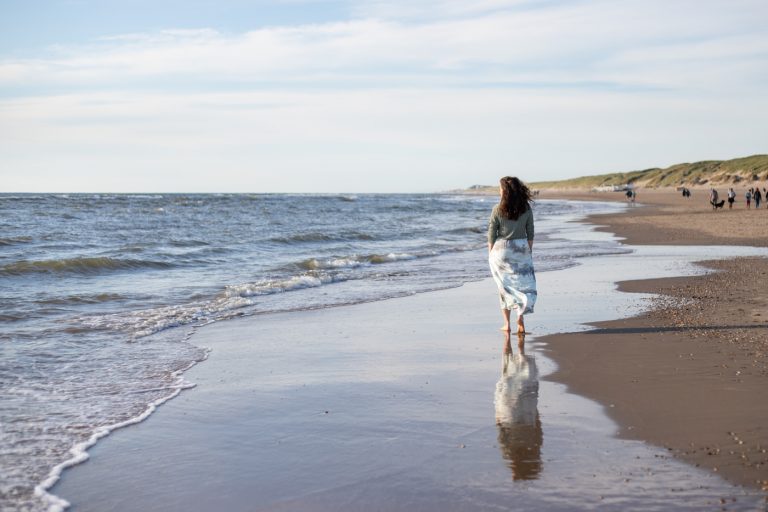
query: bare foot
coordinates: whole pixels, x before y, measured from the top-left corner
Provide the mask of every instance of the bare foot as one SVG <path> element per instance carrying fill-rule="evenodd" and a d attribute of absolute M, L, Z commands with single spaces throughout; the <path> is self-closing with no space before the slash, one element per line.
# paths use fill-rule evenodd
<path fill-rule="evenodd" d="M 519 318 L 517 321 L 517 333 L 520 334 L 525 334 L 525 327 L 522 318 Z"/>
<path fill-rule="evenodd" d="M 509 325 L 508 324 L 501 327 L 500 330 L 506 332 L 510 332 L 511 330 Z"/>

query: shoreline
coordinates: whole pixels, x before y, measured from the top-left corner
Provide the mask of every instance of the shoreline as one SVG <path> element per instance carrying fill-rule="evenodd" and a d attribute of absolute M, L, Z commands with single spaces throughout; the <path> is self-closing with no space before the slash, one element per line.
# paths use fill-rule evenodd
<path fill-rule="evenodd" d="M 461 387 L 456 388 L 456 383 L 450 381 L 450 375 L 448 375 L 449 380 L 442 379 L 438 376 L 445 371 L 436 369 L 446 364 L 439 360 L 456 356 L 450 354 L 462 353 L 460 375 L 468 372 L 473 375 L 472 380 L 473 385 L 477 383 L 477 379 L 486 384 L 481 385 L 488 388 L 488 375 L 485 375 L 489 368 L 488 362 L 492 362 L 491 367 L 497 367 L 499 360 L 499 355 L 495 348 L 490 353 L 481 346 L 487 345 L 485 338 L 494 338 L 486 332 L 489 324 L 495 326 L 498 321 L 496 308 L 493 294 L 489 292 L 487 298 L 486 295 L 489 282 L 487 280 L 477 283 L 471 283 L 460 288 L 439 292 L 431 292 L 414 297 L 397 299 L 371 304 L 338 308 L 334 311 L 330 310 L 320 310 L 316 312 L 307 312 L 308 316 L 321 324 L 336 330 L 342 338 L 358 338 L 362 340 L 370 340 L 363 343 L 362 348 L 365 353 L 369 352 L 374 355 L 381 352 L 383 348 L 390 344 L 407 352 L 414 349 L 407 344 L 403 345 L 404 341 L 423 343 L 425 339 L 430 339 L 428 343 L 430 348 L 437 350 L 438 360 L 434 360 L 434 356 L 423 356 L 415 361 L 415 365 L 409 372 L 416 368 L 420 368 L 417 373 L 425 373 L 427 379 L 420 384 L 411 381 L 405 395 L 420 396 L 413 404 L 409 405 L 408 410 L 412 407 L 422 408 L 426 405 L 432 404 L 429 395 L 421 395 L 427 390 L 430 383 L 440 382 L 446 389 L 454 392 L 465 393 Z M 159 453 L 152 454 L 152 458 L 150 466 L 154 466 L 163 476 L 174 470 L 162 461 L 166 457 L 178 459 L 178 452 L 168 451 L 169 447 L 164 445 L 176 435 L 180 426 L 190 419 L 194 420 L 191 426 L 193 430 L 197 429 L 207 436 L 199 438 L 193 433 L 186 432 L 184 436 L 189 436 L 188 442 L 194 443 L 196 439 L 201 442 L 210 442 L 210 440 L 204 441 L 213 432 L 227 436 L 233 436 L 232 432 L 227 433 L 214 426 L 221 418 L 221 414 L 211 414 L 212 410 L 220 413 L 230 421 L 239 419 L 247 425 L 258 424 L 257 431 L 275 434 L 275 425 L 285 420 L 273 418 L 270 408 L 277 410 L 282 407 L 279 400 L 275 401 L 270 390 L 266 392 L 256 388 L 251 389 L 253 382 L 248 380 L 256 377 L 248 375 L 253 369 L 246 368 L 244 374 L 242 367 L 245 361 L 225 355 L 224 367 L 221 361 L 217 362 L 218 366 L 213 367 L 209 366 L 219 357 L 214 350 L 212 361 L 208 361 L 205 365 L 200 365 L 189 372 L 192 379 L 198 381 L 201 375 L 206 375 L 200 387 L 184 393 L 179 397 L 157 411 L 146 424 L 116 432 L 104 442 L 97 445 L 93 451 L 91 462 L 75 468 L 71 472 L 67 471 L 60 485 L 52 491 L 57 494 L 60 487 L 64 489 L 66 493 L 63 497 L 70 499 L 74 488 L 76 494 L 80 493 L 81 501 L 73 500 L 76 510 L 90 510 L 87 505 L 99 505 L 104 498 L 104 494 L 100 494 L 102 486 L 108 493 L 110 489 L 119 494 L 120 490 L 109 484 L 109 480 L 116 475 L 134 484 L 138 482 L 149 486 L 154 484 L 146 479 L 152 479 L 149 474 L 143 475 L 141 470 L 137 475 L 136 471 L 131 471 L 126 477 L 125 473 L 130 469 L 123 466 L 123 462 L 117 454 L 122 453 L 128 453 L 128 466 L 132 460 L 137 466 L 142 463 L 141 453 L 149 447 L 151 453 L 158 449 Z M 310 377 L 317 371 L 323 373 L 309 379 L 305 374 L 301 380 L 307 381 L 301 386 L 310 385 L 323 385 L 323 381 L 329 376 L 322 370 L 331 364 L 327 355 L 311 347 L 316 343 L 327 337 L 321 333 L 315 335 L 309 334 L 312 330 L 305 333 L 305 329 L 298 326 L 292 326 L 287 319 L 296 318 L 294 313 L 272 315 L 268 320 L 268 328 L 274 330 L 270 325 L 277 323 L 286 328 L 288 332 L 274 333 L 271 337 L 267 335 L 267 339 L 271 339 L 270 345 L 281 340 L 287 350 L 291 345 L 287 340 L 295 337 L 301 344 L 295 347 L 296 353 L 299 360 L 310 361 L 312 366 L 301 366 L 305 369 L 310 369 Z M 261 330 L 253 320 L 245 319 L 241 320 L 233 320 L 220 324 L 213 324 L 209 327 L 204 328 L 201 332 L 205 332 L 207 337 L 203 337 L 202 340 L 209 339 L 216 345 L 227 339 L 226 344 L 232 347 L 236 354 L 240 356 L 244 354 L 249 357 L 264 358 L 263 354 L 259 354 L 256 348 L 244 346 L 242 340 L 236 340 L 237 336 L 248 336 L 248 332 L 256 327 L 257 333 Z M 403 340 L 388 339 L 380 334 L 372 333 L 366 331 L 360 332 L 349 331 L 349 322 L 367 321 L 369 328 L 375 332 L 377 324 L 382 329 L 381 319 L 377 317 L 381 314 L 378 310 L 388 312 L 391 318 L 402 318 L 404 325 L 398 327 L 402 332 Z M 310 404 L 318 410 L 310 414 L 317 417 L 309 422 L 314 426 L 317 418 L 325 418 L 329 414 L 337 412 L 333 407 L 338 407 L 342 409 L 361 405 L 359 396 L 347 397 L 350 401 L 345 404 L 327 395 L 321 395 L 322 400 L 304 401 L 299 410 Z M 244 392 L 252 397 L 257 395 L 250 395 L 250 393 L 256 393 L 263 399 L 267 400 L 268 406 L 266 410 L 268 423 L 263 426 L 264 418 L 254 418 L 253 415 L 241 417 L 242 413 L 235 410 L 237 404 L 232 403 L 233 397 L 242 399 Z M 482 444 L 487 449 L 486 445 L 493 436 L 489 437 L 487 430 L 481 429 L 483 439 L 472 439 L 471 443 L 466 441 L 466 436 L 451 434 L 447 439 L 454 443 L 449 446 L 433 447 L 438 451 L 430 456 L 441 458 L 446 456 L 448 452 L 453 453 L 457 442 L 463 448 L 470 445 L 474 448 Z M 681 471 L 688 472 L 688 469 L 681 469 L 674 465 L 672 460 L 666 460 L 665 452 L 646 452 L 642 447 L 641 454 L 636 456 L 645 464 L 653 467 L 655 471 Z M 257 448 L 250 439 L 253 433 L 243 430 L 243 426 L 234 422 L 232 426 L 241 446 L 231 447 L 232 441 L 229 441 L 224 449 L 237 460 L 237 455 L 231 449 L 248 451 Z M 606 303 L 603 309 L 588 308 L 573 315 L 573 318 L 560 321 L 579 323 L 583 322 L 586 316 L 599 310 L 604 318 L 621 316 L 615 304 Z M 458 308 L 454 302 L 447 317 L 444 313 L 439 313 L 441 305 L 447 296 L 462 303 L 467 300 L 468 295 L 484 305 L 480 308 L 476 305 L 468 312 L 465 305 Z M 182 447 L 172 447 L 176 450 L 182 450 L 182 455 L 186 453 L 179 462 L 185 465 L 183 467 L 189 468 L 190 462 L 194 464 L 206 464 L 204 473 L 212 468 L 215 472 L 218 466 L 210 467 L 210 461 L 204 463 L 199 454 L 184 452 Z M 550 338 L 536 336 L 528 349 L 535 353 L 541 349 L 550 357 L 555 345 Z M 628 491 L 628 487 L 636 484 L 628 484 L 630 477 L 636 478 L 637 470 L 626 469 L 613 476 L 621 476 L 625 482 L 621 485 L 618 481 L 612 484 L 617 487 L 613 492 L 625 493 L 638 491 Z M 557 419 L 550 416 L 544 416 L 548 431 L 546 438 L 548 440 L 547 445 L 551 451 L 554 442 L 557 447 L 558 438 L 557 431 L 554 427 L 557 423 Z M 351 416 L 347 413 L 341 417 L 342 423 L 336 426 L 343 430 L 359 421 L 364 421 L 373 413 L 358 410 L 357 416 L 362 415 L 362 419 Z M 476 421 L 479 415 L 487 414 L 482 406 L 478 411 L 476 403 L 468 403 L 463 400 L 456 403 L 453 409 L 454 413 L 468 406 L 473 416 L 472 421 Z M 308 501 L 304 498 L 293 497 L 294 509 L 303 510 L 317 510 L 313 507 L 317 502 Z M 605 462 L 606 468 L 611 467 L 615 468 L 614 464 L 632 464 L 628 457 L 612 456 Z M 429 330 L 440 325 L 437 319 L 441 319 L 458 332 L 464 339 L 456 339 L 457 333 L 446 331 L 444 327 L 438 327 L 438 336 Z M 301 434 L 288 432 L 288 437 L 295 440 L 294 436 L 298 434 L 302 439 L 309 432 L 311 437 L 317 436 L 311 432 L 312 427 L 308 425 L 301 428 Z M 303 455 L 308 456 L 313 460 L 318 456 L 318 449 L 321 453 L 320 459 L 327 456 L 321 454 L 324 453 L 325 448 L 318 447 L 313 444 L 309 453 Z M 394 435 L 408 446 L 413 434 L 399 431 Z M 320 510 L 338 509 L 341 502 L 339 495 L 331 493 L 336 497 L 331 499 L 334 506 L 320 507 Z M 599 422 L 597 418 L 587 415 L 582 419 L 580 424 L 589 431 L 589 427 L 585 427 L 587 423 Z M 179 492 L 181 483 L 177 479 L 172 480 L 177 483 L 173 485 L 170 491 L 166 491 L 165 499 L 174 499 L 173 495 L 168 497 L 167 492 Z M 543 274 L 553 278 L 571 270 L 575 274 L 578 270 L 568 269 L 564 271 L 547 272 Z M 471 459 L 473 464 L 478 464 L 476 451 L 472 450 L 461 453 L 469 457 L 472 453 Z M 472 360 L 472 351 L 479 351 L 480 360 L 473 363 L 467 368 L 467 362 Z M 550 376 L 542 379 L 541 385 L 544 392 L 554 376 Z M 391 459 L 391 454 L 389 461 L 392 466 L 386 469 L 387 474 L 397 468 L 399 463 Z M 290 380 L 296 378 L 296 373 L 289 370 L 281 378 Z M 559 309 L 567 308 L 572 297 L 564 297 Z M 646 488 L 653 483 L 651 472 L 648 477 L 652 481 L 637 482 L 641 487 Z M 637 300 L 628 295 L 620 301 L 626 305 Z M 603 450 L 602 443 L 607 442 L 603 440 L 593 446 L 593 452 Z M 405 391 L 398 384 L 398 389 L 393 391 L 392 398 L 399 395 Z M 612 426 L 608 425 L 607 429 L 603 436 L 615 434 Z M 620 444 L 616 450 L 625 450 L 636 445 L 630 445 Z M 567 443 L 569 447 L 574 443 L 582 443 L 584 439 L 572 439 Z M 407 449 L 404 453 L 401 445 L 398 451 L 402 456 L 411 457 Z M 295 412 L 302 411 L 288 411 L 289 419 L 297 420 Z M 378 413 L 376 421 L 389 421 L 386 414 L 382 417 Z M 242 469 L 249 463 L 242 461 L 235 465 Z M 584 400 L 574 395 L 569 395 L 567 400 Z M 129 503 L 127 496 L 121 496 L 122 504 Z M 495 493 L 491 503 L 499 496 L 504 497 L 503 493 Z M 198 410 L 201 405 L 207 410 L 202 415 Z M 471 341 L 469 351 L 465 345 L 468 337 Z M 218 481 L 221 486 L 234 485 L 223 481 Z M 441 496 L 442 491 L 432 489 L 432 493 Z M 198 510 L 205 510 L 202 502 L 197 504 Z M 286 426 L 290 430 L 297 427 L 289 422 Z M 393 355 L 385 359 L 391 366 L 395 360 L 389 358 Z M 375 384 L 366 380 L 363 385 L 367 387 Z M 395 378 L 395 382 L 403 383 L 403 377 Z M 333 436 L 331 432 L 323 431 L 323 436 Z M 309 349 L 311 356 L 308 360 L 304 355 Z M 222 372 L 222 375 L 211 375 L 212 371 Z M 548 467 L 552 467 L 554 462 L 548 459 Z M 261 375 L 258 377 L 272 379 L 272 376 Z M 484 289 L 482 295 L 478 295 L 477 289 Z M 610 289 L 614 280 L 605 284 Z M 440 400 L 447 401 L 449 396 L 437 395 L 444 397 Z M 345 312 L 350 313 L 353 320 L 348 319 Z M 300 422 L 306 423 L 307 418 L 299 418 Z M 591 297 L 584 297 L 588 300 L 601 300 Z M 381 400 L 377 392 L 372 396 L 376 396 L 376 400 Z M 601 457 L 590 452 L 589 457 Z M 352 464 L 352 459 L 344 459 L 348 464 Z M 446 418 L 441 420 L 441 424 L 445 427 Z M 312 343 L 308 346 L 302 342 L 306 340 Z M 696 481 L 704 476 L 691 477 Z M 403 482 L 396 482 L 396 487 L 403 485 Z M 347 369 L 340 373 L 344 375 L 351 369 Z M 115 506 L 113 510 L 121 510 L 120 506 Z M 278 437 L 282 438 L 280 432 L 279 428 L 277 432 Z M 498 448 L 494 446 L 494 450 L 498 456 Z M 106 467 L 106 472 L 101 476 L 102 470 Z M 491 372 L 491 381 L 496 379 Z M 594 407 L 587 404 L 579 407 Z M 264 473 L 259 473 L 264 478 L 268 477 Z M 379 442 L 373 439 L 369 439 L 375 444 Z M 385 402 L 386 407 L 394 404 Z M 648 460 L 642 459 L 649 453 Z M 550 508 L 546 510 L 560 510 L 557 508 Z M 391 332 L 391 327 L 384 327 L 385 332 L 388 328 Z M 360 310 L 367 312 L 361 316 Z M 222 459 L 218 464 L 226 464 Z M 251 510 L 261 510 L 257 506 Z M 348 354 L 343 357 L 352 357 L 352 354 Z M 194 484 L 187 481 L 185 485 L 190 485 Z M 585 290 L 573 290 L 577 293 Z M 606 411 L 610 417 L 612 411 Z M 690 474 L 696 474 L 692 468 Z M 607 474 L 603 479 L 611 478 Z M 244 499 L 242 493 L 238 499 Z M 251 327 L 245 326 L 250 321 Z M 390 371 L 397 373 L 397 368 Z M 283 399 L 290 399 L 286 394 Z M 571 336 L 567 334 L 554 336 Z M 332 401 L 329 407 L 327 400 Z M 338 323 L 340 319 L 344 319 L 342 323 Z M 462 411 L 461 416 L 468 413 Z M 229 478 L 237 478 L 231 474 Z M 381 499 L 384 495 L 376 495 Z M 105 508 L 97 506 L 93 509 Z M 277 390 L 278 395 L 284 394 Z M 548 280 L 544 277 L 542 283 Z M 375 310 L 376 316 L 371 316 Z M 386 374 L 386 364 L 383 370 Z M 283 386 L 287 381 L 281 381 Z M 600 414 L 597 408 L 595 414 Z M 578 471 L 578 466 L 572 469 Z M 723 491 L 717 491 L 721 496 Z M 304 334 L 297 334 L 300 330 Z M 389 393 L 389 391 L 382 391 L 382 393 Z M 480 399 L 487 401 L 487 397 Z M 270 425 L 268 421 L 275 421 Z M 587 461 L 594 460 L 587 457 Z M 198 475 L 202 469 L 198 468 Z M 419 307 L 412 308 L 414 304 Z M 166 426 L 162 427 L 164 420 Z M 712 488 L 717 487 L 712 483 Z M 242 505 L 242 500 L 237 504 Z M 572 286 L 578 286 L 577 282 Z M 411 380 L 410 376 L 405 380 Z M 366 408 L 371 404 L 365 404 Z M 403 407 L 399 403 L 397 407 Z M 93 489 L 94 485 L 99 489 Z M 239 509 L 236 505 L 233 509 Z M 405 333 L 412 331 L 413 334 Z M 331 461 L 325 460 L 326 464 Z M 335 320 L 330 322 L 329 318 Z M 470 355 L 469 360 L 465 358 Z M 638 309 L 635 304 L 634 309 Z M 584 371 L 583 366 L 580 371 Z M 560 455 L 556 455 L 555 460 Z M 565 463 L 560 460 L 560 464 Z M 723 473 L 719 473 L 720 478 Z M 667 494 L 670 489 L 666 489 Z M 335 325 L 339 327 L 330 327 Z M 400 415 L 395 417 L 404 417 Z M 383 477 L 384 473 L 379 475 Z M 485 310 L 486 306 L 489 311 Z M 576 414 L 572 412 L 568 414 Z M 419 504 L 415 502 L 411 504 Z"/>
<path fill-rule="evenodd" d="M 643 442 L 616 439 L 615 426 L 596 403 L 565 391 L 564 386 L 540 378 L 537 400 L 524 399 L 539 420 L 506 430 L 494 418 L 495 405 L 508 401 L 514 415 L 522 397 L 514 379 L 503 388 L 499 372 L 507 352 L 502 334 L 488 329 L 499 324 L 493 282 L 488 279 L 458 288 L 368 304 L 307 312 L 303 326 L 292 313 L 275 314 L 260 324 L 247 317 L 205 327 L 196 340 L 213 348 L 208 361 L 191 369 L 189 378 L 199 385 L 159 409 L 148 422 L 116 432 L 94 447 L 89 461 L 68 471 L 53 492 L 71 502 L 75 511 L 134 510 L 170 510 L 207 511 L 216 507 L 232 511 L 356 511 L 372 505 L 382 511 L 456 511 L 502 509 L 565 511 L 605 507 L 609 509 L 656 510 L 666 507 L 694 511 L 710 508 L 725 500 L 736 510 L 754 510 L 764 496 L 725 483 L 719 478 L 692 467 Z M 549 297 L 553 311 L 567 307 L 574 295 L 584 294 L 571 318 L 552 313 L 544 318 L 570 326 L 598 305 L 605 319 L 633 302 L 628 296 L 617 300 L 608 279 L 598 285 L 607 295 L 578 290 L 582 278 L 604 269 L 605 259 L 597 257 L 577 268 L 543 273 L 541 281 L 546 288 L 565 287 L 570 293 Z M 526 342 L 525 353 L 535 360 L 542 376 L 554 370 L 537 338 Z M 608 257 L 614 270 L 625 255 Z M 370 327 L 362 332 L 355 326 L 361 321 Z M 525 381 L 536 383 L 536 370 Z"/>

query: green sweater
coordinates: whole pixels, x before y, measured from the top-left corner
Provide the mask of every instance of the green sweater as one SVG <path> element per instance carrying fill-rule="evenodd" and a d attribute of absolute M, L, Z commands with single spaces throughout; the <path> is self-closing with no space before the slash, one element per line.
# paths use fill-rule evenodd
<path fill-rule="evenodd" d="M 499 213 L 497 204 L 493 209 L 488 225 L 488 230 L 487 234 L 489 244 L 493 245 L 497 239 L 503 239 L 509 240 L 516 239 L 526 239 L 530 241 L 534 239 L 534 229 L 533 214 L 530 208 L 522 214 L 515 220 L 509 219 Z"/>

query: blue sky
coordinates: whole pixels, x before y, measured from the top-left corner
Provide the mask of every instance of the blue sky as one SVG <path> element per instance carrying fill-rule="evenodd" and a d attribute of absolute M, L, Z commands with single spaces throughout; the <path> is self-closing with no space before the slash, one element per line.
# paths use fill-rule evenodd
<path fill-rule="evenodd" d="M 421 192 L 495 183 L 500 175 L 515 174 L 528 181 L 664 166 L 686 161 L 730 158 L 765 152 L 765 114 L 768 110 L 768 37 L 764 28 L 768 6 L 763 0 L 602 0 L 540 1 L 524 0 L 330 1 L 294 0 L 272 1 L 106 1 L 0 0 L 0 191 Z"/>

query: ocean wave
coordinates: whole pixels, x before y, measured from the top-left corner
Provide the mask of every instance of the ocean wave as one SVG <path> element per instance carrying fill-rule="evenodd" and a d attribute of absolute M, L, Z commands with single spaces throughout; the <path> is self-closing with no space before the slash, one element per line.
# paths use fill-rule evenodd
<path fill-rule="evenodd" d="M 85 295 L 75 295 L 58 297 L 54 297 L 36 300 L 36 304 L 59 305 L 97 304 L 101 303 L 126 300 L 131 297 L 115 293 L 99 293 L 101 294 Z"/>
<path fill-rule="evenodd" d="M 23 244 L 29 243 L 33 241 L 33 238 L 28 236 L 21 236 L 23 237 L 18 237 L 0 238 L 0 246 L 7 246 Z"/>
<path fill-rule="evenodd" d="M 410 260 L 422 257 L 433 256 L 439 253 L 433 251 L 428 253 L 414 254 L 403 253 L 397 254 L 393 253 L 383 254 L 357 255 L 342 257 L 337 257 L 324 259 L 312 258 L 301 261 L 298 266 L 306 270 L 334 269 L 353 268 L 367 265 L 388 263 L 397 261 Z"/>
<path fill-rule="evenodd" d="M 202 325 L 217 319 L 216 314 L 228 308 L 221 306 L 215 302 L 167 306 L 117 313 L 93 315 L 84 315 L 71 319 L 72 325 L 67 328 L 67 333 L 84 333 L 93 330 L 101 330 L 126 333 L 133 339 L 141 338 L 173 328 L 188 325 Z"/>
<path fill-rule="evenodd" d="M 83 315 L 73 319 L 73 324 L 68 332 L 86 331 L 94 329 L 125 332 L 135 339 L 152 335 L 165 330 L 186 325 L 202 325 L 237 315 L 239 310 L 256 304 L 255 297 L 317 287 L 334 282 L 344 281 L 349 279 L 341 276 L 303 274 L 281 279 L 260 281 L 226 286 L 222 293 L 210 299 L 187 304 L 163 306 L 126 312 L 95 315 Z"/>
<path fill-rule="evenodd" d="M 227 286 L 223 294 L 227 297 L 248 297 L 266 295 L 308 288 L 320 287 L 325 284 L 341 281 L 346 279 L 323 274 L 317 275 L 304 274 L 290 277 L 285 279 L 271 280 L 264 280 L 256 282 Z"/>
<path fill-rule="evenodd" d="M 91 315 L 81 315 L 72 319 L 72 324 L 65 330 L 69 333 L 87 332 L 91 330 L 107 330 L 123 332 L 135 339 L 146 337 L 169 329 L 186 325 L 202 325 L 241 314 L 239 311 L 257 303 L 255 298 L 275 294 L 319 287 L 328 284 L 362 278 L 360 276 L 317 273 L 307 273 L 279 279 L 268 279 L 252 282 L 226 286 L 222 293 L 214 297 L 187 304 L 161 306 L 152 308 L 115 313 Z"/>
<path fill-rule="evenodd" d="M 173 239 L 175 240 L 170 240 L 169 245 L 175 247 L 199 247 L 212 245 L 210 243 L 205 241 L 192 239 Z"/>
<path fill-rule="evenodd" d="M 306 242 L 350 241 L 351 240 L 370 241 L 377 239 L 374 235 L 368 233 L 358 232 L 347 232 L 335 234 L 331 234 L 320 232 L 309 232 L 305 233 L 299 233 L 289 236 L 285 236 L 273 237 L 268 241 L 287 244 Z"/>
<path fill-rule="evenodd" d="M 0 322 L 13 322 L 26 319 L 27 318 L 25 315 L 9 313 L 0 313 Z"/>
<path fill-rule="evenodd" d="M 124 259 L 105 257 L 78 257 L 65 259 L 32 261 L 26 260 L 14 262 L 0 267 L 0 276 L 17 276 L 29 274 L 49 273 L 60 274 L 68 273 L 88 275 L 114 271 L 149 269 L 166 269 L 176 267 L 171 263 L 148 260 Z"/>

